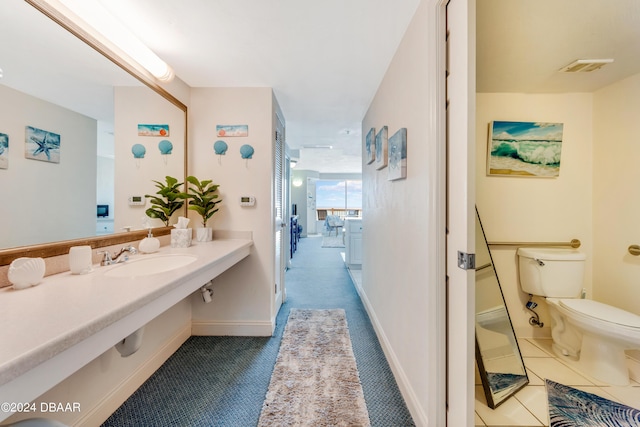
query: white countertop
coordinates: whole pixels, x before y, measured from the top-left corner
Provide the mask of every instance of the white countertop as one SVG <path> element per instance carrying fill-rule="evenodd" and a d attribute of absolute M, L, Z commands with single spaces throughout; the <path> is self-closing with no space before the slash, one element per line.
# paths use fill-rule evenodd
<path fill-rule="evenodd" d="M 129 320 L 126 327 L 119 326 L 117 333 L 107 335 L 113 337 L 120 333 L 124 333 L 112 342 L 104 343 L 105 350 L 142 325 L 137 325 L 159 311 L 185 297 L 248 255 L 253 242 L 249 239 L 228 239 L 196 244 L 184 249 L 164 247 L 154 254 L 138 254 L 130 257 L 130 261 L 144 257 L 171 254 L 188 254 L 197 257 L 194 262 L 167 272 L 134 278 L 109 278 L 103 273 L 124 264 L 105 266 L 94 265 L 94 271 L 85 275 L 73 275 L 67 272 L 46 277 L 39 285 L 21 290 L 14 290 L 10 287 L 0 290 L 0 396 L 7 397 L 7 388 L 35 368 L 99 333 L 118 324 L 123 325 L 124 320 L 134 317 L 139 320 Z M 132 316 L 143 308 L 151 313 L 144 316 Z"/>

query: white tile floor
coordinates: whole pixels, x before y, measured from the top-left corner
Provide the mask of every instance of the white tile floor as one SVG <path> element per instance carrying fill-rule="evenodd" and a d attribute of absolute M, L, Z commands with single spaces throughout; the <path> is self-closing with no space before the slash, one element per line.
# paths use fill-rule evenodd
<path fill-rule="evenodd" d="M 566 385 L 636 408 L 640 408 L 640 360 L 637 356 L 637 352 L 628 358 L 628 364 L 632 381 L 631 385 L 624 387 L 605 385 L 585 375 L 556 357 L 551 349 L 551 339 L 518 339 L 530 382 L 528 385 L 495 409 L 490 409 L 487 405 L 480 379 L 476 368 L 476 378 L 475 425 L 483 427 L 512 426 L 549 426 L 547 400 L 544 378 Z"/>

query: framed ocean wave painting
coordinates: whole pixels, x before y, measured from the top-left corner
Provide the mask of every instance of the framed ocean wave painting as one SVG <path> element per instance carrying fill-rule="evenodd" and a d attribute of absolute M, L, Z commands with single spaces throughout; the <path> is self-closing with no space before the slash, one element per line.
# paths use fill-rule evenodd
<path fill-rule="evenodd" d="M 554 178 L 559 176 L 562 144 L 563 138 L 563 123 L 499 121 L 494 121 L 490 123 L 487 159 L 487 176 L 535 177 Z"/>

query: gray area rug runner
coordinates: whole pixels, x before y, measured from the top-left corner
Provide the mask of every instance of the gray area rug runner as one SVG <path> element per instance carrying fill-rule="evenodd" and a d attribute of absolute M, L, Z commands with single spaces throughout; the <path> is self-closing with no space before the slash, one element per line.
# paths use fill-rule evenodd
<path fill-rule="evenodd" d="M 259 427 L 278 426 L 371 426 L 353 352 L 344 309 L 309 310 L 292 309 L 285 328 L 276 362 L 258 424 Z"/>
<path fill-rule="evenodd" d="M 325 248 L 344 248 L 345 246 L 344 239 L 342 235 L 338 235 L 340 236 L 323 236 L 322 247 Z"/>

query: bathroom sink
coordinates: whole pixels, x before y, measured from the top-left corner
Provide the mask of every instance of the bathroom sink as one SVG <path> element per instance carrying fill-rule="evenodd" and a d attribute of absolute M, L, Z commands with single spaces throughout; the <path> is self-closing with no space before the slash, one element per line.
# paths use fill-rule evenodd
<path fill-rule="evenodd" d="M 169 254 L 167 255 L 158 255 L 150 257 L 145 257 L 137 258 L 116 266 L 105 273 L 105 276 L 121 278 L 128 277 L 138 277 L 151 275 L 165 272 L 185 266 L 195 261 L 198 257 L 184 254 Z"/>

